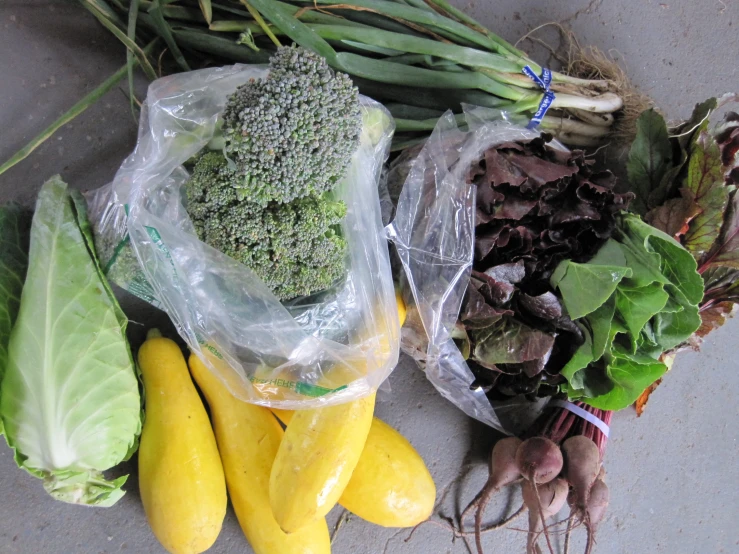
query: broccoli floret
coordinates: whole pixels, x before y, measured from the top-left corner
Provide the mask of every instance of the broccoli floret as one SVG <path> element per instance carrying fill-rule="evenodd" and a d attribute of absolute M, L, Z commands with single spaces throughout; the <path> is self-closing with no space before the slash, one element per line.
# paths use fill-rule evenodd
<path fill-rule="evenodd" d="M 222 151 L 201 154 L 186 187 L 188 211 L 200 239 L 250 268 L 283 300 L 308 295 L 327 288 L 343 276 L 347 244 L 337 229 L 347 207 L 331 197 L 330 192 L 342 177 L 359 143 L 362 123 L 357 91 L 348 76 L 334 73 L 323 58 L 304 48 L 281 47 L 270 61 L 271 68 L 267 79 L 252 81 L 238 88 L 228 100 L 222 116 L 221 141 L 211 141 L 209 148 L 222 147 Z"/>
<path fill-rule="evenodd" d="M 362 126 L 357 90 L 348 76 L 342 73 L 334 73 L 323 58 L 305 49 L 297 47 L 280 47 L 270 60 L 270 73 L 265 80 L 253 80 L 238 88 L 228 100 L 223 115 L 224 152 L 235 164 L 243 182 L 244 194 L 253 202 L 265 205 L 269 202 L 288 202 L 304 196 L 320 194 L 333 188 L 343 176 L 357 147 Z"/>
<path fill-rule="evenodd" d="M 218 250 L 249 267 L 269 286 L 281 301 L 310 294 L 328 288 L 345 273 L 346 240 L 337 232 L 337 226 L 346 213 L 344 202 L 334 200 L 327 194 L 305 196 L 288 203 L 270 202 L 265 206 L 251 201 L 236 170 L 232 169 L 222 153 L 210 152 L 201 156 L 186 186 L 187 209 L 200 239 Z"/>

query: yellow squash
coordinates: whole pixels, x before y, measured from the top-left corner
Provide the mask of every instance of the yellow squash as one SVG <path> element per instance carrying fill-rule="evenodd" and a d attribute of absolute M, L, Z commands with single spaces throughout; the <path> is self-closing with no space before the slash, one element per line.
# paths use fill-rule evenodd
<path fill-rule="evenodd" d="M 139 449 L 139 470 L 140 492 L 145 511 L 153 532 L 162 545 L 172 554 L 199 554 L 212 546 L 218 536 L 226 513 L 227 499 L 224 474 L 214 435 L 207 414 L 188 372 L 187 364 L 177 344 L 155 333 L 151 333 L 140 349 L 138 358 L 144 382 L 146 397 L 146 416 Z"/>
<path fill-rule="evenodd" d="M 189 357 L 190 372 L 204 394 L 210 407 L 214 431 L 224 469 L 230 498 L 242 529 L 256 554 L 330 554 L 330 538 L 325 519 L 321 519 L 289 535 L 282 531 L 272 515 L 269 498 L 269 481 L 272 465 L 284 433 L 280 426 L 268 409 L 244 402 L 234 397 L 224 384 L 194 354 Z"/>
<path fill-rule="evenodd" d="M 374 418 L 364 449 L 352 476 L 339 501 L 341 505 L 356 515 L 372 523 L 387 527 L 412 527 L 427 519 L 432 513 L 436 496 L 435 484 L 423 460 L 410 443 L 397 431 L 379 419 Z"/>
<path fill-rule="evenodd" d="M 271 508 L 277 522 L 285 532 L 292 533 L 323 518 L 334 506 L 343 492 L 359 459 L 371 425 L 375 400 L 375 393 L 366 397 L 338 405 L 295 412 L 282 440 L 271 472 L 269 492 Z"/>
<path fill-rule="evenodd" d="M 374 417 L 362 454 L 338 503 L 362 519 L 383 527 L 412 527 L 425 520 L 431 515 L 435 503 L 436 491 L 434 482 L 422 458 L 409 442 L 397 431 L 379 419 Z M 283 423 L 288 424 L 294 412 L 274 409 L 274 413 Z"/>
<path fill-rule="evenodd" d="M 398 312 L 400 327 L 402 327 L 406 319 L 407 313 L 407 308 L 401 294 L 400 290 L 396 290 L 395 294 L 396 298 L 396 303 Z"/>
<path fill-rule="evenodd" d="M 372 424 L 375 399 L 375 392 L 365 397 L 335 406 L 297 411 L 293 415 L 275 459 L 270 478 L 270 502 L 275 519 L 285 532 L 292 533 L 324 517 L 332 509 L 343 493 L 359 460 Z M 381 354 L 389 356 L 392 350 L 391 335 L 388 330 L 379 337 Z M 396 301 L 401 326 L 405 318 L 405 306 L 400 295 L 396 291 Z M 334 378 L 341 373 L 342 369 L 335 369 Z"/>

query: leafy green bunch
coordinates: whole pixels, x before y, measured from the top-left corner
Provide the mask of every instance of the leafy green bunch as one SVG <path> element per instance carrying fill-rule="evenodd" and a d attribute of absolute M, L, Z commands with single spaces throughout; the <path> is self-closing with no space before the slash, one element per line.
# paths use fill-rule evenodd
<path fill-rule="evenodd" d="M 647 222 L 675 238 L 694 256 L 704 282 L 705 294 L 700 306 L 702 325 L 691 340 L 695 345 L 708 333 L 724 324 L 739 301 L 739 197 L 736 192 L 739 181 L 739 114 L 729 111 L 716 126 L 710 128 L 710 116 L 723 105 L 737 100 L 736 95 L 727 95 L 719 99 L 711 98 L 697 105 L 689 119 L 669 130 L 662 115 L 653 110 L 643 111 L 638 120 L 636 137 L 631 147 L 628 164 L 629 182 L 639 201 L 636 206 Z"/>
<path fill-rule="evenodd" d="M 562 388 L 570 397 L 604 410 L 620 410 L 634 402 L 644 389 L 662 376 L 667 368 L 660 360 L 661 354 L 686 341 L 701 324 L 698 307 L 703 295 L 703 283 L 692 255 L 668 235 L 645 223 L 635 215 L 623 214 L 619 219 L 615 233 L 588 263 L 578 263 L 567 260 L 560 263 L 551 277 L 551 285 L 558 290 L 568 314 L 582 329 L 585 340 L 561 373 L 567 382 Z"/>

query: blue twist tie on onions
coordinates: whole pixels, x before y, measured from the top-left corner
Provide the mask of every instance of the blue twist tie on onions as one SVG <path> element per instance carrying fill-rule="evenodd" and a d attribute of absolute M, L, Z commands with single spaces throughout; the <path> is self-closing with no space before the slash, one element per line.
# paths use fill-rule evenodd
<path fill-rule="evenodd" d="M 575 414 L 596 426 L 601 431 L 605 437 L 609 438 L 610 427 L 602 420 L 593 414 L 568 401 L 556 399 L 550 401 L 548 406 L 561 407 Z"/>
<path fill-rule="evenodd" d="M 552 78 L 551 70 L 547 68 L 542 68 L 542 72 L 541 76 L 536 75 L 530 66 L 526 65 L 521 71 L 535 82 L 544 92 L 544 93 L 538 108 L 527 126 L 528 129 L 533 129 L 541 123 L 543 118 L 555 99 L 555 94 L 550 90 L 550 86 Z"/>

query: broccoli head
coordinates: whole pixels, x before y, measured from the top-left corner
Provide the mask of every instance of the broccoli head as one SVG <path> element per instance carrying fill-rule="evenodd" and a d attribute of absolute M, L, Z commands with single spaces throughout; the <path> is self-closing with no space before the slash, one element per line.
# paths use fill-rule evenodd
<path fill-rule="evenodd" d="M 232 169 L 221 152 L 210 152 L 201 156 L 195 166 L 191 177 L 186 184 L 187 209 L 200 239 L 218 250 L 249 267 L 268 285 L 280 300 L 286 300 L 326 289 L 345 274 L 346 241 L 337 231 L 337 226 L 346 213 L 345 203 L 330 198 L 328 194 L 314 194 L 285 203 L 271 202 L 265 206 L 251 201 L 251 190 L 245 188 L 237 170 Z"/>
<path fill-rule="evenodd" d="M 288 202 L 304 196 L 320 194 L 335 187 L 346 171 L 352 155 L 357 148 L 362 125 L 357 91 L 348 75 L 333 72 L 324 59 L 316 54 L 300 47 L 280 47 L 270 60 L 270 72 L 265 80 L 253 80 L 239 87 L 228 100 L 223 115 L 224 152 L 234 163 L 240 175 L 246 195 L 250 201 L 264 205 L 270 202 Z"/>

